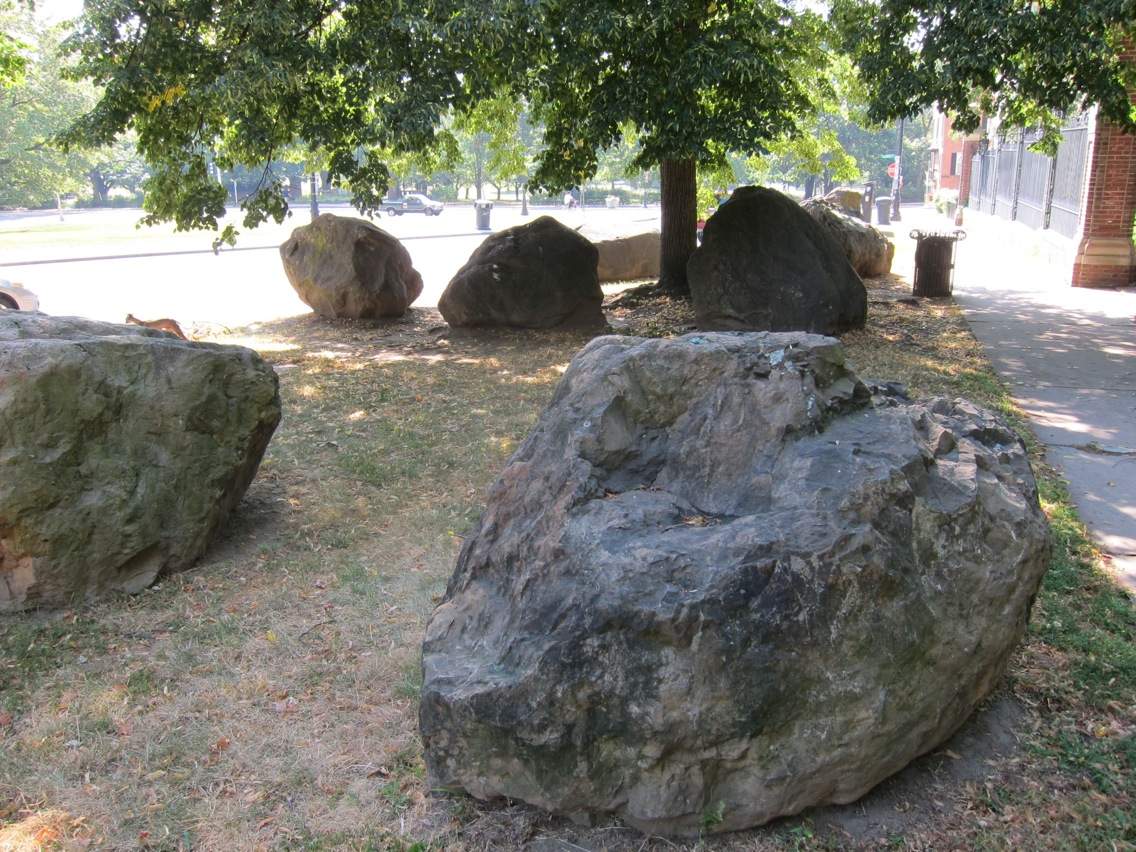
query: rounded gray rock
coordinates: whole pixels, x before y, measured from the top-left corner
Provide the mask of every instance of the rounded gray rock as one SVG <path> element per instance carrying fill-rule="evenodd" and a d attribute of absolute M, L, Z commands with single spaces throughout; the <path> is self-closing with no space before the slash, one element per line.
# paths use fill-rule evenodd
<path fill-rule="evenodd" d="M 658 230 L 652 230 L 633 233 L 586 225 L 579 231 L 596 246 L 598 253 L 597 276 L 600 283 L 658 278 L 660 269 L 660 254 L 661 236 Z"/>
<path fill-rule="evenodd" d="M 827 231 L 841 247 L 850 264 L 861 277 L 877 277 L 890 273 L 896 246 L 878 230 L 858 217 L 850 215 L 832 203 L 815 198 L 804 201 L 802 208 Z"/>
<path fill-rule="evenodd" d="M 693 253 L 686 268 L 698 327 L 713 330 L 801 331 L 835 334 L 864 325 L 867 314 L 867 295 L 863 283 L 832 236 L 816 222 L 794 200 L 774 190 L 761 187 L 741 187 L 709 218 L 704 229 L 702 244 Z"/>
<path fill-rule="evenodd" d="M 1048 533 L 1023 443 L 998 417 L 962 401 L 911 400 L 861 382 L 847 367 L 838 341 L 809 334 L 716 334 L 667 340 L 597 337 L 576 357 L 539 422 L 491 489 L 485 514 L 465 542 L 446 594 L 426 628 L 420 722 L 430 783 L 483 798 L 510 797 L 565 815 L 614 814 L 649 833 L 675 835 L 741 829 L 818 805 L 849 802 L 951 736 L 998 681 L 1022 632 L 1048 560 Z"/>
<path fill-rule="evenodd" d="M 439 310 L 447 322 L 454 327 L 498 326 L 520 328 L 595 328 L 606 324 L 602 310 L 603 294 L 597 279 L 597 250 L 589 240 L 551 217 L 543 216 L 529 223 L 489 235 L 451 280 L 439 301 Z"/>
<path fill-rule="evenodd" d="M 287 278 L 301 299 L 321 316 L 332 318 L 374 318 L 402 316 L 423 290 L 422 277 L 413 267 L 409 253 L 395 237 L 366 220 L 325 213 L 317 217 L 311 224 L 298 227 L 279 249 Z"/>
<path fill-rule="evenodd" d="M 276 373 L 253 351 L 238 347 L 186 342 L 159 331 L 72 318 L 0 312 L 0 613 L 36 607 L 68 606 L 112 591 L 139 592 L 162 573 L 189 568 L 204 552 L 251 482 L 281 414 Z"/>

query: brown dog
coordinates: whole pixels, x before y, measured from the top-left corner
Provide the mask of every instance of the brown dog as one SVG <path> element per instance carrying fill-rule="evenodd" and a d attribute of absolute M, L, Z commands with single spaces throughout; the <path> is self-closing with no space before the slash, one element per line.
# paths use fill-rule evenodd
<path fill-rule="evenodd" d="M 164 318 L 149 321 L 138 319 L 132 313 L 126 316 L 126 323 L 131 323 L 150 328 L 163 331 L 170 333 L 183 340 L 188 340 L 178 323 L 174 319 Z"/>

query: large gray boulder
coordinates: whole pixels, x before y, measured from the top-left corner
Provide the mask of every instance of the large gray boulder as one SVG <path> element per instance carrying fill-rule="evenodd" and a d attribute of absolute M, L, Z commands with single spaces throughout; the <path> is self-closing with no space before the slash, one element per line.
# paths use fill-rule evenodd
<path fill-rule="evenodd" d="M 864 325 L 867 313 L 867 293 L 860 279 L 833 238 L 792 199 L 774 190 L 759 187 L 744 187 L 736 190 L 705 224 L 702 245 L 694 251 L 686 269 L 698 326 L 705 329 L 790 331 L 795 330 L 834 334 Z"/>
<path fill-rule="evenodd" d="M 439 310 L 449 325 L 457 327 L 494 326 L 525 328 L 567 328 L 600 327 L 605 324 L 602 308 L 603 295 L 597 279 L 597 250 L 589 240 L 550 217 L 544 216 L 526 224 L 489 235 L 449 283 L 439 301 Z"/>
<path fill-rule="evenodd" d="M 998 682 L 1019 639 L 1048 560 L 1047 530 L 1025 448 L 1000 419 L 965 402 L 940 399 L 913 402 L 880 389 L 874 397 L 848 368 L 837 340 L 804 334 L 702 334 L 667 341 L 601 336 L 575 358 L 545 413 L 492 488 L 484 515 L 465 543 L 445 596 L 426 628 L 420 722 L 430 783 L 483 798 L 510 797 L 570 816 L 614 813 L 650 834 L 683 834 L 740 829 L 816 805 L 850 802 L 951 735 Z"/>
<path fill-rule="evenodd" d="M 589 239 L 596 247 L 598 252 L 597 275 L 600 283 L 637 280 L 659 277 L 660 272 L 660 255 L 661 235 L 657 230 L 629 233 L 590 226 L 580 228 L 580 233 Z"/>
<path fill-rule="evenodd" d="M 279 248 L 287 278 L 301 299 L 321 316 L 332 318 L 374 318 L 402 316 L 423 290 L 422 276 L 414 269 L 409 253 L 395 237 L 366 220 L 323 214 L 310 224 L 296 228 L 289 239 Z"/>
<path fill-rule="evenodd" d="M 0 612 L 69 605 L 111 591 L 138 592 L 162 573 L 184 569 L 199 558 L 252 480 L 281 413 L 275 372 L 255 353 L 245 348 L 186 342 L 150 329 L 25 313 L 0 313 Z"/>
<path fill-rule="evenodd" d="M 840 246 L 858 275 L 869 278 L 885 275 L 890 272 L 895 250 L 895 245 L 879 231 L 857 216 L 851 216 L 831 203 L 816 198 L 805 201 L 802 205 L 806 212 L 826 230 Z"/>

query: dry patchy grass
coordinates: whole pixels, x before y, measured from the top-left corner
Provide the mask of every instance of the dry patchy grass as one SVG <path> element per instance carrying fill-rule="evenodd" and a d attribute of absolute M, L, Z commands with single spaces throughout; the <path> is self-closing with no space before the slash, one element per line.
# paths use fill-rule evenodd
<path fill-rule="evenodd" d="M 21 615 L 0 622 L 0 850 L 48 847 L 119 849 L 688 849 L 611 824 L 582 829 L 518 805 L 432 797 L 426 787 L 416 727 L 420 641 L 426 619 L 449 577 L 462 535 L 479 513 L 484 490 L 534 422 L 583 337 L 573 335 L 509 333 L 447 338 L 436 312 L 418 310 L 392 323 L 331 323 L 308 317 L 251 327 L 222 339 L 259 348 L 280 372 L 285 415 L 257 478 L 221 541 L 199 565 L 142 594 L 62 613 Z M 830 849 L 860 846 L 923 849 L 1133 848 L 1133 680 L 1131 611 L 1091 568 L 1093 556 L 1055 478 L 1047 475 L 1046 498 L 1062 543 L 1030 637 L 992 708 L 947 746 L 854 806 L 824 809 L 759 830 L 693 844 L 722 849 Z M 902 279 L 875 280 L 869 327 L 844 339 L 862 376 L 903 380 L 914 393 L 966 395 L 1014 414 L 957 310 L 948 300 L 907 303 Z M 657 298 L 627 301 L 610 313 L 620 331 L 652 335 L 682 333 L 692 320 L 686 304 Z"/>

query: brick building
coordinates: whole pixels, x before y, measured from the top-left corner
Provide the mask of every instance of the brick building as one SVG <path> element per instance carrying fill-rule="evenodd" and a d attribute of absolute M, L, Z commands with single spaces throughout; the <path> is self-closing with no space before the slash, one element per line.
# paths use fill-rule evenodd
<path fill-rule="evenodd" d="M 978 135 L 966 136 L 954 133 L 949 116 L 936 110 L 932 122 L 930 155 L 926 185 L 928 197 L 933 198 L 943 190 L 957 194 L 961 187 L 963 172 L 969 170 L 968 158 L 973 155 L 973 147 L 977 146 Z M 968 155 L 966 147 L 968 142 L 972 142 L 972 149 Z"/>

